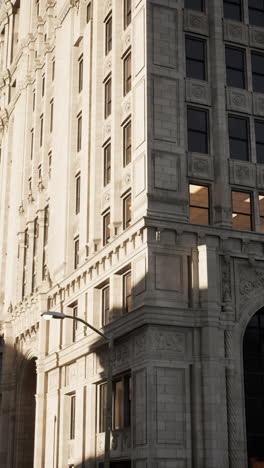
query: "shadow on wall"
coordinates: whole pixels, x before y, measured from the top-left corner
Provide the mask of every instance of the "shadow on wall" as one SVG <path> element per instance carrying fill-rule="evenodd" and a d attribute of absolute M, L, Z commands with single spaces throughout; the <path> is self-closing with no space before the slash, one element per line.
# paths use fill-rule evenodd
<path fill-rule="evenodd" d="M 35 416 L 35 399 L 37 378 L 36 369 L 36 358 L 31 354 L 25 356 L 15 348 L 4 342 L 3 336 L 0 336 L 0 418 L 1 422 L 0 429 L 0 454 L 1 466 L 6 467 L 19 468 L 33 468 L 34 446 Z"/>

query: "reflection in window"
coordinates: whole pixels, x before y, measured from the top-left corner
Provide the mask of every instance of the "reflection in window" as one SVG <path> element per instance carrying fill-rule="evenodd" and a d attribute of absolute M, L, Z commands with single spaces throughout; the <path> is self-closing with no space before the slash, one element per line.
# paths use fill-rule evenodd
<path fill-rule="evenodd" d="M 123 199 L 123 229 L 127 229 L 131 224 L 132 217 L 131 212 L 131 193 Z"/>
<path fill-rule="evenodd" d="M 255 131 L 256 145 L 256 149 L 257 163 L 262 164 L 264 164 L 264 121 L 255 121 Z"/>
<path fill-rule="evenodd" d="M 192 38 L 188 37 L 190 38 L 186 38 L 186 76 L 195 79 L 206 80 L 206 43 L 202 40 Z"/>
<path fill-rule="evenodd" d="M 209 225 L 209 190 L 207 186 L 203 186 L 191 184 L 189 186 L 190 208 L 190 221 L 192 224 L 196 224 Z"/>
<path fill-rule="evenodd" d="M 243 50 L 230 47 L 226 47 L 226 74 L 227 86 L 239 88 L 245 88 L 245 65 L 244 52 Z"/>
<path fill-rule="evenodd" d="M 241 230 L 250 231 L 252 230 L 252 217 L 251 198 L 251 194 L 247 192 L 232 191 L 232 224 L 233 228 Z"/>
<path fill-rule="evenodd" d="M 264 25 L 264 0 L 248 0 L 249 14 L 249 23 L 258 26 L 263 27 Z"/>
<path fill-rule="evenodd" d="M 201 11 L 204 11 L 204 0 L 185 0 L 185 8 Z"/>
<path fill-rule="evenodd" d="M 79 236 L 77 236 L 74 240 L 74 269 L 76 269 L 79 265 Z"/>
<path fill-rule="evenodd" d="M 195 108 L 188 108 L 187 113 L 188 137 L 188 150 L 192 152 L 208 153 L 208 120 L 207 111 L 202 110 Z"/>
<path fill-rule="evenodd" d="M 125 126 L 123 129 L 123 163 L 124 167 L 129 164 L 130 164 L 131 160 L 131 150 L 132 146 L 131 135 L 131 121 L 129 121 Z"/>
<path fill-rule="evenodd" d="M 260 54 L 253 53 L 251 54 L 252 66 L 252 75 L 253 87 L 253 91 L 261 93 L 264 93 L 264 55 Z"/>
<path fill-rule="evenodd" d="M 99 428 L 98 428 L 100 433 L 105 432 L 106 425 L 107 405 L 107 384 L 105 383 L 100 385 L 99 390 Z"/>
<path fill-rule="evenodd" d="M 231 116 L 230 115 L 228 120 L 229 126 L 229 138 L 230 154 L 230 158 L 235 159 L 249 161 L 249 153 L 248 130 L 248 119 Z"/>
<path fill-rule="evenodd" d="M 124 97 L 131 89 L 131 84 L 132 80 L 131 71 L 131 53 L 129 53 L 125 58 L 123 63 L 124 73 L 124 85 L 123 83 L 124 91 Z"/>
<path fill-rule="evenodd" d="M 238 21 L 242 21 L 242 15 L 241 0 L 224 0 L 224 18 Z"/>
<path fill-rule="evenodd" d="M 125 314 L 131 312 L 132 308 L 132 292 L 131 275 L 131 271 L 128 271 L 123 277 L 123 313 Z"/>

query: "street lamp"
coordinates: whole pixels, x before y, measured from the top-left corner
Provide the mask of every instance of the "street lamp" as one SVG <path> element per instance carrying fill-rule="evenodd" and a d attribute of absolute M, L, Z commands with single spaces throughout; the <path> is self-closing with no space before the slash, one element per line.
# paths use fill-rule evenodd
<path fill-rule="evenodd" d="M 108 354 L 108 362 L 107 385 L 107 412 L 106 416 L 105 439 L 104 468 L 110 468 L 110 438 L 112 423 L 112 366 L 113 344 L 113 339 L 110 337 L 108 337 L 83 319 L 76 316 L 67 315 L 62 312 L 49 311 L 41 313 L 41 315 L 45 320 L 58 319 L 70 318 L 70 319 L 78 321 L 82 323 L 89 328 L 102 337 L 107 341 L 109 353 Z"/>

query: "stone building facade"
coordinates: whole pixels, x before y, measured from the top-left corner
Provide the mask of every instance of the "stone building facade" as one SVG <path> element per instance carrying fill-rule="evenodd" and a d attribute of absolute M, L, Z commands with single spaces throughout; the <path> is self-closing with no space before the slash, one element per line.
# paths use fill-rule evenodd
<path fill-rule="evenodd" d="M 0 356 L 1 388 L 0 463 L 2 468 L 101 468 L 104 456 L 107 348 L 94 332 L 68 319 L 46 322 L 40 317 L 44 310 L 61 311 L 83 319 L 113 338 L 113 417 L 111 439 L 111 468 L 263 468 L 263 370 L 264 240 L 264 49 L 264 3 L 260 0 L 3 0 L 0 11 L 0 246 Z"/>

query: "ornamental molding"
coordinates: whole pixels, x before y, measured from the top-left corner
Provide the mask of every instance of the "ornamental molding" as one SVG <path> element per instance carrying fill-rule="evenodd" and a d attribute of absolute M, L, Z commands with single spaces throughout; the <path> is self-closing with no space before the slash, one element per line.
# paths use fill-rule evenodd
<path fill-rule="evenodd" d="M 239 283 L 239 289 L 240 303 L 250 299 L 255 293 L 259 292 L 263 292 L 264 288 L 264 268 L 253 268 L 249 265 L 250 266 L 245 266 L 240 268 L 238 273 Z"/>

